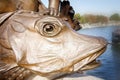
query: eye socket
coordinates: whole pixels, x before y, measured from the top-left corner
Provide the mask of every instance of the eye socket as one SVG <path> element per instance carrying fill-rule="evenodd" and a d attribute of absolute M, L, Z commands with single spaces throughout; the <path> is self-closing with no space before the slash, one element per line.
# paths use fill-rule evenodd
<path fill-rule="evenodd" d="M 56 36 L 59 32 L 60 34 L 61 28 L 61 27 L 56 24 L 48 23 L 43 23 L 42 25 L 38 24 L 40 25 L 37 25 L 38 29 L 38 31 L 41 35 L 49 37 Z"/>

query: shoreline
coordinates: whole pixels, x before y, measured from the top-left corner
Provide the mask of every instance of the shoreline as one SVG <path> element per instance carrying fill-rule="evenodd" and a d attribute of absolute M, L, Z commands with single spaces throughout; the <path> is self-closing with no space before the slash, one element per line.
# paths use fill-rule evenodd
<path fill-rule="evenodd" d="M 103 27 L 116 26 L 120 26 L 120 21 L 118 22 L 113 22 L 111 21 L 107 23 L 102 23 L 104 24 L 100 23 L 95 23 L 91 24 L 87 23 L 83 24 L 79 24 L 82 26 L 82 29 L 92 28 Z"/>

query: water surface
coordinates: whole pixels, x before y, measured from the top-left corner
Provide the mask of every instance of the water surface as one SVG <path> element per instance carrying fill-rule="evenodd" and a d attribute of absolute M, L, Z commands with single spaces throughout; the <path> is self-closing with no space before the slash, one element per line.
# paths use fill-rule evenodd
<path fill-rule="evenodd" d="M 102 78 L 104 80 L 120 80 L 120 44 L 119 46 L 111 45 L 109 44 L 107 47 L 107 49 L 104 54 L 103 54 L 97 59 L 101 60 L 102 65 L 99 67 L 95 69 L 87 71 L 86 73 L 90 75 L 91 75 Z M 111 42 L 112 33 L 115 29 L 120 28 L 120 26 L 111 26 L 107 27 L 101 27 L 97 28 L 85 29 L 78 31 L 78 33 L 90 35 L 97 36 L 101 36 L 105 38 L 110 42 Z"/>

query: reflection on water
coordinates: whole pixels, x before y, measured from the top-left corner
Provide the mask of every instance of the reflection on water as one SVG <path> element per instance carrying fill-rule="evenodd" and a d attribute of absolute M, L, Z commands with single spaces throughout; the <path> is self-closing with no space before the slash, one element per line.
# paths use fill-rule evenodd
<path fill-rule="evenodd" d="M 120 45 L 116 46 L 118 45 L 111 45 L 109 44 L 107 48 L 107 49 L 104 54 L 99 57 L 99 60 L 101 60 L 102 65 L 99 67 L 93 70 L 90 70 L 86 72 L 87 74 L 99 77 L 103 79 L 104 80 L 120 80 Z M 111 42 L 112 32 L 117 28 L 119 27 L 112 26 L 114 27 L 110 26 L 112 27 L 103 27 L 99 28 L 87 29 L 81 30 L 77 32 L 89 35 L 100 36 L 104 37 L 110 42 Z"/>

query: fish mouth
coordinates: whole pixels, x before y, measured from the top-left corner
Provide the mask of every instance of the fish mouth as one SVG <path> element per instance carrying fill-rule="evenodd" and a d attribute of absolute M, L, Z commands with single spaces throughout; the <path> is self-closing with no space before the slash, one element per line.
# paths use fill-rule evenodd
<path fill-rule="evenodd" d="M 73 67 L 73 71 L 76 72 L 88 70 L 93 69 L 99 66 L 100 66 L 101 63 L 99 59 L 98 61 L 97 58 L 102 54 L 103 54 L 106 49 L 106 47 L 104 47 L 100 49 L 91 54 L 86 56 L 83 58 L 82 59 L 82 60 L 77 61 L 77 62 Z"/>

